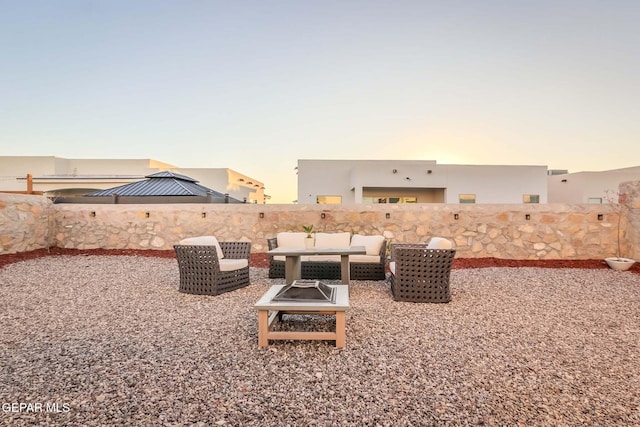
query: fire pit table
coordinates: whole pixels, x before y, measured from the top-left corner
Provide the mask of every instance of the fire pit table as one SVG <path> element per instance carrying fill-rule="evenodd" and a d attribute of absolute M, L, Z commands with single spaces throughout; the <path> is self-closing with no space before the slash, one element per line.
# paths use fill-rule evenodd
<path fill-rule="evenodd" d="M 258 345 L 262 348 L 267 347 L 270 340 L 326 340 L 335 341 L 335 346 L 339 348 L 346 348 L 346 311 L 349 307 L 349 296 L 348 287 L 340 285 L 334 286 L 324 285 L 319 282 L 315 281 L 316 286 L 320 283 L 324 290 L 330 288 L 334 301 L 332 302 L 330 297 L 326 299 L 308 298 L 298 292 L 294 292 L 289 296 L 283 292 L 291 289 L 296 283 L 288 285 L 274 285 L 266 292 L 254 306 L 258 311 Z M 335 315 L 336 326 L 335 331 L 277 331 L 271 329 L 276 319 L 281 320 L 283 314 L 306 314 Z M 310 284 L 314 281 L 299 281 L 306 287 L 311 287 Z"/>

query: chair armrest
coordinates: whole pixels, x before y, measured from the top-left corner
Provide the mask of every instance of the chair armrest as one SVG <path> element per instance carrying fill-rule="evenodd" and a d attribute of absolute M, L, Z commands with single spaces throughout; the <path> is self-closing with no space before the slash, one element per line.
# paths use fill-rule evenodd
<path fill-rule="evenodd" d="M 268 246 L 268 250 L 276 249 L 278 246 L 277 242 L 277 238 L 273 237 L 275 238 L 271 238 L 267 239 Z"/>
<path fill-rule="evenodd" d="M 382 243 L 379 254 L 382 265 L 383 264 L 385 263 L 387 256 L 387 241 L 385 238 Z"/>
<path fill-rule="evenodd" d="M 219 242 L 221 248 L 225 258 L 234 259 L 250 259 L 251 242 L 245 242 L 241 241 L 239 242 Z"/>

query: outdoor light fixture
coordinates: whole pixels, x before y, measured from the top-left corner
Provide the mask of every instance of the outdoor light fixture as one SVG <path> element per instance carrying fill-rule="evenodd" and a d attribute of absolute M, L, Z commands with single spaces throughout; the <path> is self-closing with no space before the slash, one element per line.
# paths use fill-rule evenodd
<path fill-rule="evenodd" d="M 598 221 L 602 221 L 604 219 L 604 215 L 602 214 L 598 214 L 597 217 Z"/>
<path fill-rule="evenodd" d="M 321 219 L 325 219 L 326 218 L 326 214 L 325 213 L 321 213 Z"/>
<path fill-rule="evenodd" d="M 149 212 L 145 212 L 145 218 L 149 218 L 150 217 L 150 213 Z"/>
<path fill-rule="evenodd" d="M 201 215 L 202 218 L 206 218 L 206 212 L 202 212 Z"/>
<path fill-rule="evenodd" d="M 431 174 L 432 172 L 432 170 L 427 170 L 427 174 Z"/>
<path fill-rule="evenodd" d="M 525 214 L 525 220 L 530 220 L 531 218 L 530 214 Z"/>
<path fill-rule="evenodd" d="M 562 183 L 566 183 L 567 181 L 567 179 L 562 179 L 561 181 Z"/>
<path fill-rule="evenodd" d="M 454 220 L 458 220 L 459 219 L 459 215 L 460 214 L 456 213 L 454 215 Z"/>
<path fill-rule="evenodd" d="M 265 214 L 264 216 L 264 212 L 260 212 L 259 214 L 259 218 L 262 218 L 260 219 L 264 218 Z"/>
<path fill-rule="evenodd" d="M 390 213 L 386 213 L 385 215 L 386 219 L 390 219 Z"/>
<path fill-rule="evenodd" d="M 90 217 L 94 217 L 96 216 L 96 212 L 95 211 L 91 211 L 90 213 Z"/>

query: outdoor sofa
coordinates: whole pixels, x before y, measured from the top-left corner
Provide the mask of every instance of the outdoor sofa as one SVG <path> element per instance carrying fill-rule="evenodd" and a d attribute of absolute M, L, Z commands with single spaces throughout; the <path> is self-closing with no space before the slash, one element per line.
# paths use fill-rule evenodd
<path fill-rule="evenodd" d="M 352 235 L 348 232 L 340 232 L 338 233 L 315 233 L 315 248 L 346 248 L 354 246 L 364 246 L 366 250 L 366 255 L 349 255 L 350 278 L 354 280 L 385 280 L 385 268 L 387 240 L 381 235 L 368 236 L 356 234 Z M 332 279 L 339 280 L 341 276 L 340 255 L 311 255 L 301 257 L 301 273 L 302 279 Z M 304 249 L 307 233 L 301 232 L 280 232 L 275 237 L 267 239 L 269 251 L 277 248 Z M 285 256 L 270 255 L 269 268 L 269 278 L 285 278 Z"/>

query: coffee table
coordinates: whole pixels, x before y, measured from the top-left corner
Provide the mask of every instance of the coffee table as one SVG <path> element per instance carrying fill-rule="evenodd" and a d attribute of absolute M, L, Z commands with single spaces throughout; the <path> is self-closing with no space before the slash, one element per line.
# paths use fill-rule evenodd
<path fill-rule="evenodd" d="M 276 255 L 285 256 L 285 283 L 290 285 L 293 281 L 301 279 L 301 257 L 315 255 L 341 255 L 341 280 L 342 284 L 348 284 L 350 276 L 349 271 L 349 255 L 366 255 L 366 250 L 364 246 L 356 246 L 347 248 L 314 248 L 308 249 L 276 248 L 266 252 L 270 255 Z"/>
<path fill-rule="evenodd" d="M 270 340 L 326 340 L 335 341 L 335 347 L 346 348 L 346 311 L 349 307 L 349 294 L 347 286 L 335 286 L 336 290 L 335 304 L 328 301 L 307 302 L 289 301 L 272 301 L 273 297 L 286 285 L 274 285 L 266 292 L 254 306 L 258 311 L 258 346 L 262 348 L 267 347 Z M 336 331 L 272 331 L 271 327 L 275 320 L 280 318 L 282 313 L 295 314 L 312 314 L 335 315 L 336 323 Z"/>

